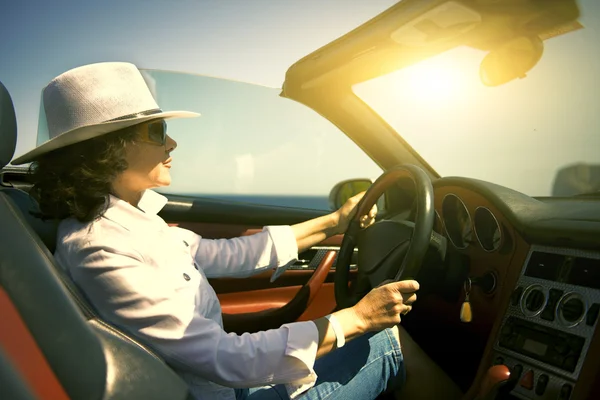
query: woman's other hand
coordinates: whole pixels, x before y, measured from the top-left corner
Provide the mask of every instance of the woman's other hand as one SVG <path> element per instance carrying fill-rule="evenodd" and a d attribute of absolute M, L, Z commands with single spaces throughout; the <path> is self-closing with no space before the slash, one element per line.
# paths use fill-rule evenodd
<path fill-rule="evenodd" d="M 364 331 L 377 331 L 397 325 L 401 320 L 401 315 L 407 314 L 412 308 L 412 304 L 416 301 L 417 297 L 416 292 L 419 288 L 418 282 L 414 280 L 403 280 L 405 281 L 394 282 L 382 285 L 373 289 L 362 299 L 354 306 L 352 307 L 363 327 Z"/>
<path fill-rule="evenodd" d="M 348 227 L 350 222 L 355 215 L 357 210 L 356 207 L 366 192 L 362 192 L 348 199 L 334 214 L 337 221 L 336 228 L 336 232 L 339 234 L 345 233 Z M 375 222 L 375 218 L 377 214 L 377 207 L 375 204 L 367 215 L 363 215 L 360 220 L 361 224 L 361 227 L 365 228 L 371 225 Z"/>

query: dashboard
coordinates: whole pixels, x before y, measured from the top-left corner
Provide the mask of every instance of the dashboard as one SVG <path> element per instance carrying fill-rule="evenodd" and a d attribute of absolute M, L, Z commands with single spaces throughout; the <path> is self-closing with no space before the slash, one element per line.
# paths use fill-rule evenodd
<path fill-rule="evenodd" d="M 494 343 L 494 363 L 507 365 L 519 375 L 519 382 L 512 391 L 521 398 L 569 398 L 578 380 L 595 333 L 600 309 L 600 252 L 594 252 L 533 245 L 530 251 L 503 319 L 500 331 Z"/>
<path fill-rule="evenodd" d="M 469 276 L 476 279 L 486 275 L 494 275 L 493 292 L 486 292 L 475 286 L 470 294 L 475 330 L 488 333 L 487 340 L 472 389 L 478 387 L 490 366 L 504 364 L 511 370 L 511 379 L 505 386 L 505 398 L 534 399 L 552 399 L 595 398 L 600 388 L 597 382 L 600 377 L 600 334 L 597 329 L 600 310 L 600 199 L 536 199 L 494 184 L 467 178 L 444 178 L 434 182 L 436 216 L 434 230 L 447 238 L 449 251 L 462 255 L 469 265 Z"/>

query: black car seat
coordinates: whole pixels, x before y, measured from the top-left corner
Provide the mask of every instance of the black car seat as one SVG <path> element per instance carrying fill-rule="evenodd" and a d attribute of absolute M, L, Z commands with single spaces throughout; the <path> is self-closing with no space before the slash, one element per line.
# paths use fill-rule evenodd
<path fill-rule="evenodd" d="M 13 385 L 12 389 L 24 399 L 32 398 L 59 400 L 61 388 L 66 398 L 87 400 L 102 399 L 185 399 L 190 397 L 186 384 L 154 353 L 119 330 L 103 322 L 75 286 L 56 264 L 52 254 L 56 238 L 56 222 L 35 218 L 36 204 L 24 191 L 11 187 L 0 179 L 0 326 L 1 383 L 11 378 L 8 373 L 20 378 L 26 386 Z M 0 81 L 0 169 L 5 167 L 12 158 L 15 149 L 17 130 L 15 115 L 11 97 Z M 0 387 L 0 398 L 6 398 L 7 385 Z"/>
<path fill-rule="evenodd" d="M 20 400 L 36 400 L 31 390 L 25 383 L 23 378 L 16 371 L 12 363 L 0 348 L 0 394 L 3 399 Z"/>

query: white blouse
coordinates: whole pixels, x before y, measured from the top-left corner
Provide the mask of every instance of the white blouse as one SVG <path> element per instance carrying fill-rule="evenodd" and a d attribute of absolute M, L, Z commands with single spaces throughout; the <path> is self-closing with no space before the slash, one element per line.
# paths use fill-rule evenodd
<path fill-rule="evenodd" d="M 137 208 L 111 195 L 109 207 L 103 216 L 90 223 L 81 223 L 72 218 L 60 222 L 56 258 L 86 295 L 102 318 L 137 337 L 164 357 L 188 384 L 195 398 L 210 399 L 235 399 L 234 389 L 284 383 L 291 398 L 314 386 L 317 377 L 313 369 L 318 345 L 318 330 L 312 321 L 285 324 L 281 328 L 250 334 L 239 335 L 224 332 L 219 300 L 206 277 L 246 277 L 274 267 L 279 272 L 296 259 L 298 250 L 294 234 L 289 226 L 271 226 L 254 235 L 226 240 L 203 239 L 192 231 L 170 226 L 157 214 L 168 201 L 163 195 L 147 190 Z"/>

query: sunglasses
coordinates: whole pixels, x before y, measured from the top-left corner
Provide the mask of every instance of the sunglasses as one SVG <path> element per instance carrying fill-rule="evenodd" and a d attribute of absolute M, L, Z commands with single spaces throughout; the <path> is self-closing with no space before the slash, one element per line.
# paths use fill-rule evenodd
<path fill-rule="evenodd" d="M 167 134 L 167 124 L 165 120 L 159 120 L 142 125 L 139 130 L 139 139 L 144 142 L 157 145 L 164 146 L 166 142 Z"/>

